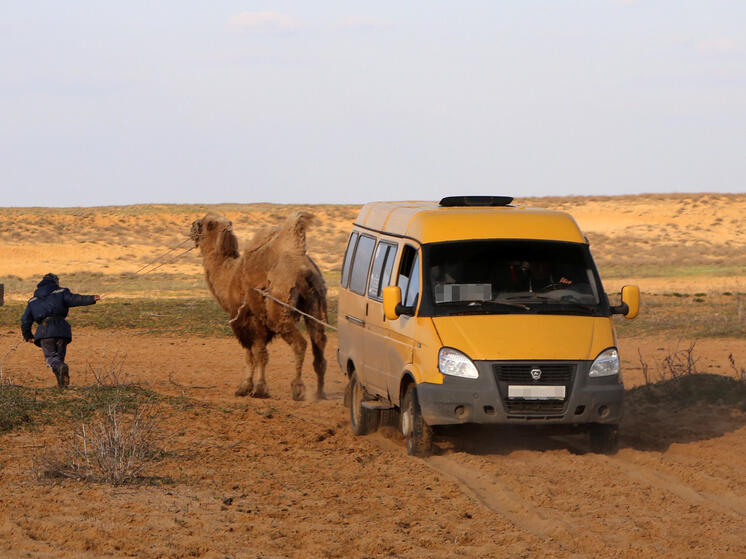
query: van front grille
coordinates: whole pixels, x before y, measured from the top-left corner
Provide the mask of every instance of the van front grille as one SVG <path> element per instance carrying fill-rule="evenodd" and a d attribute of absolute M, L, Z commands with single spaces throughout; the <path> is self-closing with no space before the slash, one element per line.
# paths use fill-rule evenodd
<path fill-rule="evenodd" d="M 516 384 L 538 383 L 556 385 L 570 385 L 575 364 L 546 364 L 537 366 L 522 364 L 512 364 L 508 365 L 494 364 L 493 366 L 498 381 Z M 534 369 L 540 369 L 541 375 L 538 380 L 534 380 L 530 373 Z"/>
<path fill-rule="evenodd" d="M 561 417 L 565 413 L 567 402 L 571 396 L 575 372 L 578 365 L 577 362 L 531 363 L 505 363 L 495 362 L 492 366 L 504 409 L 507 414 L 516 418 L 546 417 L 550 416 Z M 516 398 L 508 398 L 509 385 L 565 386 L 565 396 L 563 400 L 548 399 L 544 400 Z M 540 376 L 537 372 L 532 376 L 531 371 L 537 369 L 541 371 Z M 534 376 L 540 377 L 535 380 Z"/>

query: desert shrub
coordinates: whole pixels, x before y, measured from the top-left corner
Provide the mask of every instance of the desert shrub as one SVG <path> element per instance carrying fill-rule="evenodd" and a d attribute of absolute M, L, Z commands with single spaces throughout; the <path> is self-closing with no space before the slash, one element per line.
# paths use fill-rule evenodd
<path fill-rule="evenodd" d="M 81 422 L 72 434 L 63 437 L 59 446 L 47 448 L 34 459 L 33 470 L 37 479 L 72 479 L 82 481 L 106 483 L 116 486 L 143 481 L 146 469 L 163 456 L 164 452 L 161 445 L 161 437 L 158 432 L 155 409 L 150 404 L 138 405 L 131 415 L 122 412 L 118 404 L 111 404 L 105 412 L 88 422 Z"/>
<path fill-rule="evenodd" d="M 671 378 L 676 379 L 686 376 L 697 374 L 696 364 L 698 359 L 694 356 L 694 350 L 697 342 L 692 342 L 689 347 L 683 350 L 675 350 L 664 357 L 661 362 L 662 368 Z"/>
<path fill-rule="evenodd" d="M 134 377 L 124 371 L 124 366 L 126 359 L 126 354 L 121 354 L 117 351 L 109 362 L 101 360 L 94 362 L 87 361 L 87 368 L 94 380 L 94 384 L 99 387 L 106 386 L 112 386 L 116 387 L 123 386 L 130 386 L 134 385 Z"/>

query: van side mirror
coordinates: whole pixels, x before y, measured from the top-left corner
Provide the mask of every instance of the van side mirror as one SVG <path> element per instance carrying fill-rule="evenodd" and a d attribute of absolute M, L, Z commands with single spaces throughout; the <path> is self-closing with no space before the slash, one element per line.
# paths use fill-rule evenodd
<path fill-rule="evenodd" d="M 387 286 L 382 289 L 384 314 L 387 320 L 395 320 L 399 318 L 400 314 L 396 309 L 401 306 L 402 296 L 400 286 Z"/>
<path fill-rule="evenodd" d="M 384 314 L 387 320 L 396 320 L 402 315 L 414 315 L 414 308 L 402 305 L 402 296 L 400 286 L 388 286 L 383 288 L 383 302 Z"/>
<path fill-rule="evenodd" d="M 621 304 L 617 306 L 612 306 L 611 310 L 613 314 L 622 314 L 628 319 L 633 319 L 638 316 L 640 305 L 640 294 L 639 287 L 634 285 L 627 285 L 622 288 L 621 295 Z"/>

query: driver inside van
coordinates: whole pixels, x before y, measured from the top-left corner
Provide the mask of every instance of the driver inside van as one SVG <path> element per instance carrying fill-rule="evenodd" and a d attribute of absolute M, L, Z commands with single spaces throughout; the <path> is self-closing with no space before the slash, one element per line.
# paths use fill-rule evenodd
<path fill-rule="evenodd" d="M 523 291 L 534 292 L 546 290 L 552 286 L 569 286 L 574 282 L 563 274 L 554 273 L 551 264 L 545 261 L 523 261 L 512 263 L 509 268 L 514 291 Z"/>

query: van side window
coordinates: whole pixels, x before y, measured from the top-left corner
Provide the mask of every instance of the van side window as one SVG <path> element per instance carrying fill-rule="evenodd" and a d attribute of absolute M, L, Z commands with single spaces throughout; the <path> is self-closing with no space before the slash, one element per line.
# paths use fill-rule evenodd
<path fill-rule="evenodd" d="M 354 252 L 355 247 L 358 236 L 358 232 L 353 232 L 350 237 L 347 248 L 345 254 L 342 271 L 341 278 L 341 284 L 343 288 L 346 288 L 348 284 L 351 265 L 352 256 Z"/>
<path fill-rule="evenodd" d="M 419 268 L 417 251 L 413 246 L 405 245 L 403 249 L 399 270 L 399 274 L 397 284 L 400 288 L 402 293 L 402 300 L 405 305 L 409 305 L 408 301 L 415 298 L 419 292 Z M 408 292 L 411 283 L 412 285 L 412 293 L 411 298 Z"/>
<path fill-rule="evenodd" d="M 381 285 L 379 291 L 379 298 L 381 295 L 383 287 L 387 287 L 390 283 L 394 263 L 397 251 L 397 245 L 391 245 L 388 251 L 387 257 L 384 266 L 383 276 L 381 280 Z"/>
<path fill-rule="evenodd" d="M 419 293 L 419 255 L 417 255 L 412 265 L 412 271 L 408 289 L 405 301 L 405 306 L 414 306 L 416 305 Z"/>
<path fill-rule="evenodd" d="M 351 291 L 359 294 L 364 295 L 372 256 L 376 241 L 373 237 L 365 236 L 361 236 L 358 242 L 353 261 L 349 285 Z"/>
<path fill-rule="evenodd" d="M 383 242 L 379 242 L 375 255 L 370 275 L 368 291 L 368 297 L 375 299 L 380 300 L 383 287 L 387 286 L 390 279 L 393 262 L 396 252 L 396 246 Z"/>

